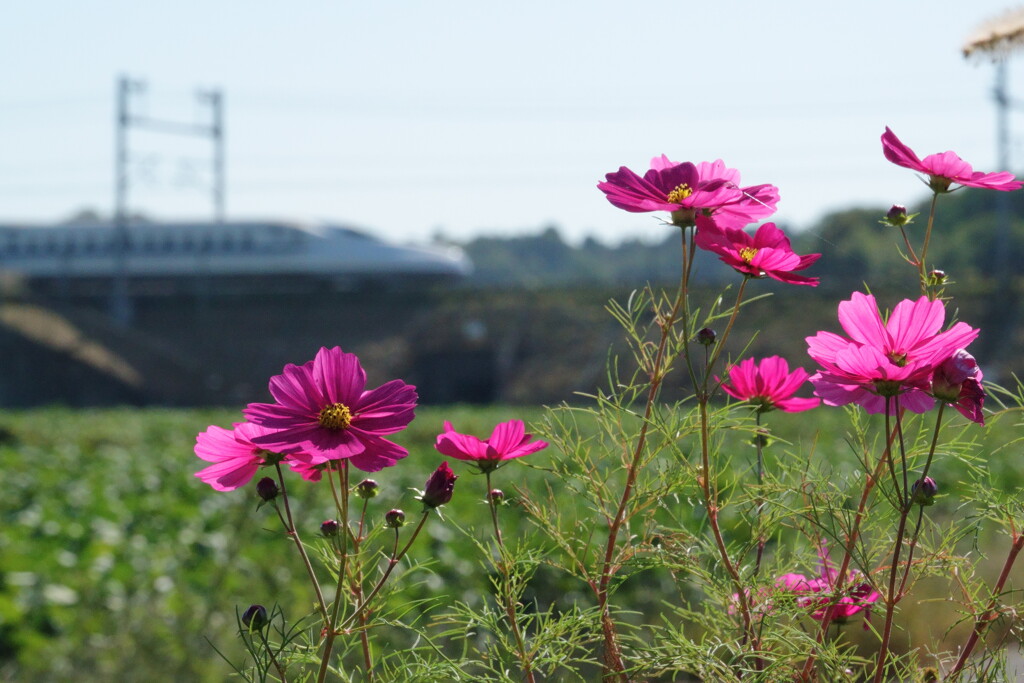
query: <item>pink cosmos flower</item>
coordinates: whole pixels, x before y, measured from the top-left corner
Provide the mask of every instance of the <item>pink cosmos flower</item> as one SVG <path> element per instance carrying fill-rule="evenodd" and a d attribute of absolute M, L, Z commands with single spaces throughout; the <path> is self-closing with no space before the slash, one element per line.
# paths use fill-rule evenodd
<path fill-rule="evenodd" d="M 474 462 L 483 472 L 492 471 L 504 461 L 528 455 L 547 447 L 549 443 L 539 440 L 533 441 L 531 434 L 525 433 L 524 423 L 518 419 L 495 425 L 490 438 L 482 440 L 476 437 L 455 432 L 450 422 L 444 422 L 444 432 L 437 437 L 435 447 L 441 454 L 454 458 Z"/>
<path fill-rule="evenodd" d="M 940 364 L 933 373 L 931 390 L 934 397 L 954 406 L 959 412 L 972 421 L 984 425 L 984 416 L 982 412 L 985 394 L 982 384 L 983 374 L 973 356 L 963 349 L 959 349 L 951 356 Z"/>
<path fill-rule="evenodd" d="M 865 611 L 865 616 L 869 619 L 871 605 L 878 601 L 881 596 L 870 584 L 862 580 L 864 576 L 855 571 L 850 571 L 844 584 L 844 595 L 836 601 L 830 594 L 834 593 L 838 582 L 839 572 L 831 565 L 826 544 L 822 543 L 819 552 L 822 573 L 816 578 L 808 578 L 801 574 L 784 574 L 776 579 L 776 588 L 785 593 L 797 595 L 797 604 L 803 607 L 816 608 L 810 616 L 818 621 L 825 617 L 829 605 L 835 602 L 832 615 L 834 621 L 842 622 L 861 611 Z M 819 598 L 816 594 L 824 594 Z"/>
<path fill-rule="evenodd" d="M 1006 172 L 986 173 L 973 171 L 972 167 L 952 151 L 927 156 L 922 160 L 912 150 L 899 140 L 887 126 L 881 138 L 884 156 L 894 164 L 929 175 L 929 186 L 937 193 L 948 191 L 950 184 L 955 183 L 965 186 L 1006 191 L 1016 190 L 1024 186 L 1021 181 L 1017 181 L 1012 173 Z"/>
<path fill-rule="evenodd" d="M 252 403 L 243 411 L 248 419 L 266 430 L 265 435 L 254 438 L 254 442 L 264 448 L 286 452 L 300 451 L 308 456 L 311 466 L 331 460 L 348 459 L 353 466 L 365 471 L 377 471 L 407 456 L 407 450 L 382 437 L 403 430 L 413 418 L 417 395 L 414 387 L 399 380 L 393 380 L 373 390 L 365 391 L 366 375 L 357 357 L 335 347 L 320 349 L 315 358 L 301 366 L 286 364 L 282 374 L 272 377 L 269 383 L 270 392 L 276 402 L 272 404 Z"/>
<path fill-rule="evenodd" d="M 899 396 L 899 406 L 917 413 L 927 412 L 935 403 L 929 393 L 932 374 L 936 367 L 977 337 L 979 331 L 960 321 L 942 332 L 945 310 L 941 301 L 930 301 L 927 297 L 899 302 L 887 321 L 883 320 L 873 296 L 855 292 L 849 301 L 840 302 L 838 310 L 840 322 L 850 339 L 825 331 L 806 339 L 809 354 L 823 369 L 809 378 L 817 394 L 828 405 L 860 404 L 869 413 L 885 412 L 889 398 Z"/>
<path fill-rule="evenodd" d="M 253 439 L 265 433 L 261 428 L 250 423 L 234 423 L 232 431 L 213 425 L 198 435 L 194 451 L 199 458 L 214 464 L 194 474 L 218 491 L 228 491 L 236 489 L 250 481 L 260 467 L 266 463 L 266 458 L 270 453 L 261 446 L 254 444 Z M 300 462 L 305 456 L 301 454 L 293 454 L 285 458 L 289 461 Z"/>
<path fill-rule="evenodd" d="M 769 184 L 740 189 L 738 172 L 728 168 L 720 161 L 696 165 L 690 162 L 676 163 L 663 156 L 652 159 L 650 168 L 642 178 L 626 167 L 620 167 L 619 171 L 605 175 L 607 181 L 597 184 L 613 205 L 630 212 L 668 211 L 673 213 L 673 220 L 680 225 L 692 225 L 694 216 L 699 213 L 722 214 L 722 221 L 731 226 L 743 225 L 758 217 L 771 215 L 778 200 L 778 190 Z"/>
<path fill-rule="evenodd" d="M 788 237 L 772 223 L 764 223 L 753 236 L 738 228 L 723 228 L 716 224 L 717 218 L 696 216 L 697 231 L 695 241 L 698 247 L 718 254 L 721 261 L 748 277 L 759 278 L 767 276 L 782 282 L 793 284 L 816 286 L 819 278 L 797 275 L 794 271 L 805 269 L 819 259 L 821 254 L 798 255 L 793 252 Z"/>
<path fill-rule="evenodd" d="M 780 198 L 778 188 L 768 183 L 754 186 L 741 187 L 742 197 L 734 203 L 723 205 L 714 210 L 715 223 L 722 227 L 739 228 L 773 214 Z M 711 182 L 721 180 L 734 187 L 740 187 L 740 174 L 738 170 L 729 168 L 720 159 L 713 162 L 702 162 L 696 165 L 698 177 L 702 182 Z M 663 170 L 678 164 L 663 156 L 651 160 L 651 169 Z"/>
<path fill-rule="evenodd" d="M 802 368 L 796 368 L 791 374 L 787 361 L 779 356 L 770 356 L 756 363 L 754 359 L 746 359 L 729 368 L 729 383 L 722 383 L 722 389 L 729 395 L 752 404 L 761 412 L 777 409 L 787 412 L 800 412 L 817 407 L 820 403 L 820 398 L 794 398 L 793 396 L 808 378 L 808 373 Z"/>

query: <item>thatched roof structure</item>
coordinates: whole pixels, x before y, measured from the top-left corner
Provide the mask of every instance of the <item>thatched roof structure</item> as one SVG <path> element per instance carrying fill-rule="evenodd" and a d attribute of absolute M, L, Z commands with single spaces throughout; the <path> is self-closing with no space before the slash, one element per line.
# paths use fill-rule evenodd
<path fill-rule="evenodd" d="M 1004 59 L 1013 51 L 1024 46 L 1024 8 L 1017 8 L 1008 11 L 997 17 L 983 23 L 974 30 L 965 43 L 962 49 L 965 57 L 976 57 L 987 56 L 993 60 Z"/>

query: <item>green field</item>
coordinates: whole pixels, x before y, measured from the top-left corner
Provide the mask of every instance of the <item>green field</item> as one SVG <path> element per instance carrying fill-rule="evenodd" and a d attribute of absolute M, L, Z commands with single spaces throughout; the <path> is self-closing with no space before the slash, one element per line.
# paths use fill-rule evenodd
<path fill-rule="evenodd" d="M 232 411 L 136 410 L 69 410 L 57 408 L 4 414 L 0 421 L 0 681 L 221 681 L 232 671 L 210 644 L 237 658 L 236 614 L 252 603 L 280 604 L 294 621 L 307 613 L 313 604 L 299 561 L 269 507 L 258 510 L 253 488 L 218 494 L 191 475 L 203 465 L 191 452 L 196 434 L 210 424 L 228 425 L 241 417 Z M 457 599 L 476 604 L 488 583 L 472 543 L 456 526 L 485 533 L 488 520 L 483 479 L 458 463 L 452 463 L 459 477 L 453 502 L 444 509 L 445 521 L 435 517 L 409 556 L 433 562 L 432 569 L 403 579 L 412 587 L 392 600 L 439 596 L 442 607 Z M 381 494 L 370 501 L 369 520 L 377 525 L 386 510 L 397 506 L 414 515 L 420 508 L 413 491 L 442 460 L 432 443 L 447 418 L 462 432 L 486 435 L 497 421 L 519 418 L 538 426 L 544 417 L 540 408 L 421 408 L 411 426 L 397 438 L 411 453 L 398 467 L 372 475 L 382 484 Z M 1022 478 L 1018 445 L 1020 416 L 1008 413 L 983 432 L 983 450 L 991 454 L 989 468 L 974 469 L 967 463 L 947 459 L 935 472 L 943 493 L 934 509 L 937 515 L 959 515 L 960 497 L 969 481 L 987 480 L 1003 491 L 1018 491 Z M 772 413 L 772 426 L 804 451 L 814 443 L 814 457 L 835 459 L 837 472 L 854 469 L 843 463 L 845 418 L 842 410 L 817 410 L 814 420 Z M 544 481 L 555 484 L 545 469 L 560 454 L 553 448 L 495 473 L 497 487 L 539 491 Z M 314 541 L 321 520 L 333 514 L 328 492 L 295 480 L 291 494 L 306 539 Z M 585 602 L 590 597 L 582 587 L 541 566 L 530 587 L 537 601 Z M 524 515 L 514 505 L 508 507 L 504 523 L 511 537 L 532 537 Z M 978 548 L 996 547 L 1003 539 L 982 529 Z M 657 604 L 660 596 L 650 594 L 638 602 L 640 610 Z M 735 458 L 738 467 L 749 465 L 745 456 Z M 777 452 L 797 452 L 796 445 Z M 997 549 L 992 562 L 1002 562 Z"/>

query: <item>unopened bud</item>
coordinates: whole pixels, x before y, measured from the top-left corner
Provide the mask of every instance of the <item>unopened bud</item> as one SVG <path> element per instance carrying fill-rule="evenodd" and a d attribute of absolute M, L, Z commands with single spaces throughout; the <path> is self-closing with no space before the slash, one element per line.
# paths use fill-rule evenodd
<path fill-rule="evenodd" d="M 500 505 L 504 500 L 504 494 L 502 490 L 496 488 L 489 491 L 488 496 L 489 500 L 496 505 Z"/>
<path fill-rule="evenodd" d="M 931 477 L 925 477 L 918 480 L 912 485 L 911 492 L 911 503 L 923 506 L 930 506 L 934 504 L 934 498 L 937 493 L 937 485 Z"/>
<path fill-rule="evenodd" d="M 399 528 L 405 524 L 405 513 L 399 509 L 393 509 L 385 514 L 385 522 L 387 527 L 392 528 Z"/>
<path fill-rule="evenodd" d="M 716 332 L 709 328 L 704 328 L 699 330 L 696 336 L 697 342 L 705 346 L 710 346 L 714 344 L 716 340 Z"/>
<path fill-rule="evenodd" d="M 375 480 L 369 479 L 365 479 L 356 485 L 355 492 L 356 496 L 363 499 L 368 499 L 376 496 L 379 491 L 379 485 Z"/>
<path fill-rule="evenodd" d="M 328 519 L 321 523 L 320 528 L 321 534 L 326 537 L 332 537 L 338 535 L 339 523 L 333 519 Z"/>
<path fill-rule="evenodd" d="M 976 359 L 964 349 L 959 349 L 951 356 L 940 364 L 933 373 L 932 382 L 932 394 L 943 401 L 956 402 L 960 396 L 963 383 L 969 379 L 979 378 L 979 369 Z"/>
<path fill-rule="evenodd" d="M 258 496 L 264 501 L 270 501 L 277 497 L 279 490 L 277 482 L 273 479 L 269 477 L 264 477 L 257 482 L 256 489 Z"/>
<path fill-rule="evenodd" d="M 261 630 L 269 622 L 267 612 L 264 606 L 257 604 L 253 604 L 245 611 L 241 617 L 241 622 L 243 626 L 250 630 Z"/>
<path fill-rule="evenodd" d="M 927 276 L 927 284 L 932 287 L 940 286 L 946 283 L 947 277 L 946 273 L 940 269 L 930 270 Z"/>
<path fill-rule="evenodd" d="M 886 222 L 895 227 L 900 227 L 906 225 L 908 222 L 908 213 L 906 207 L 901 205 L 893 205 L 888 211 L 885 218 Z"/>
<path fill-rule="evenodd" d="M 425 489 L 420 499 L 428 508 L 436 508 L 447 503 L 451 500 L 455 483 L 457 477 L 445 461 L 440 466 L 431 474 L 425 484 Z"/>

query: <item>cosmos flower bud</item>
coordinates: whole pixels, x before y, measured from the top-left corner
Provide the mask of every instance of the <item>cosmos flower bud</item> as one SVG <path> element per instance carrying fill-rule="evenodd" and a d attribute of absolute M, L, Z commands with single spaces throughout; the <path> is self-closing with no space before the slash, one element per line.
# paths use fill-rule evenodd
<path fill-rule="evenodd" d="M 339 523 L 333 519 L 328 519 L 321 523 L 320 528 L 321 534 L 326 537 L 332 537 L 338 535 Z"/>
<path fill-rule="evenodd" d="M 959 398 L 963 382 L 978 376 L 979 369 L 976 359 L 964 349 L 959 349 L 935 369 L 932 379 L 932 394 L 943 400 L 955 402 Z"/>
<path fill-rule="evenodd" d="M 697 332 L 696 339 L 698 343 L 705 346 L 710 346 L 714 344 L 716 340 L 716 332 L 709 328 L 704 328 Z"/>
<path fill-rule="evenodd" d="M 405 524 L 405 513 L 399 509 L 393 509 L 385 514 L 385 522 L 387 527 L 397 529 Z"/>
<path fill-rule="evenodd" d="M 930 506 L 934 504 L 934 498 L 937 493 L 937 485 L 931 477 L 925 477 L 918 480 L 912 485 L 911 492 L 911 503 L 923 506 Z"/>
<path fill-rule="evenodd" d="M 257 493 L 263 501 L 270 501 L 277 497 L 279 490 L 277 482 L 273 479 L 269 477 L 264 477 L 258 481 L 256 487 Z"/>
<path fill-rule="evenodd" d="M 488 496 L 489 500 L 496 505 L 501 504 L 504 500 L 504 494 L 502 490 L 496 488 L 489 491 Z"/>
<path fill-rule="evenodd" d="M 929 286 L 934 287 L 942 285 L 946 283 L 947 277 L 946 273 L 938 268 L 929 272 L 927 278 Z"/>
<path fill-rule="evenodd" d="M 882 222 L 893 227 L 902 227 L 910 223 L 912 217 L 908 215 L 906 207 L 901 205 L 894 205 L 888 211 Z"/>
<path fill-rule="evenodd" d="M 363 499 L 368 499 L 376 496 L 379 491 L 379 485 L 375 480 L 369 479 L 365 479 L 356 485 L 355 492 L 356 496 Z"/>
<path fill-rule="evenodd" d="M 458 478 L 449 467 L 447 462 L 443 462 L 430 476 L 425 485 L 425 489 L 420 499 L 428 508 L 436 508 L 447 503 L 451 500 L 455 482 Z"/>
<path fill-rule="evenodd" d="M 250 630 L 260 630 L 269 623 L 267 612 L 264 606 L 257 604 L 253 604 L 245 611 L 241 617 L 241 622 L 244 627 Z"/>

